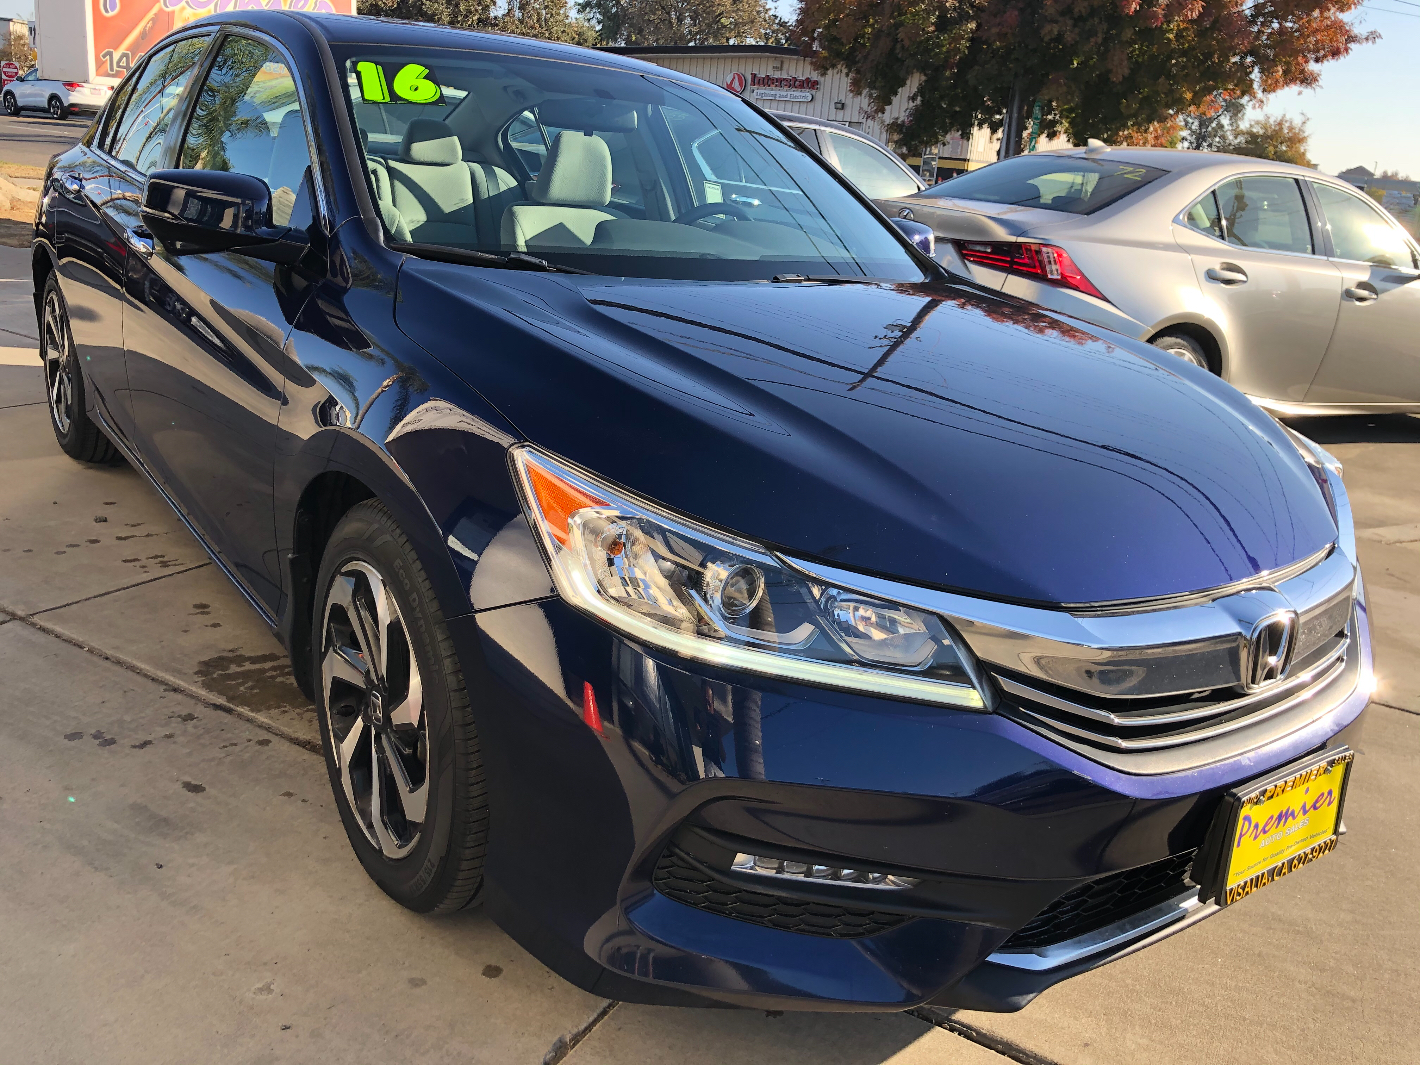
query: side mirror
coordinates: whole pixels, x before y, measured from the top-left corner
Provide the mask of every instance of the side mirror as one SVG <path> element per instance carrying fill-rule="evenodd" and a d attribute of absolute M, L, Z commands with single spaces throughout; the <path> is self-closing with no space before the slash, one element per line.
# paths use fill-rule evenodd
<path fill-rule="evenodd" d="M 148 177 L 143 193 L 142 220 L 153 235 L 175 254 L 226 251 L 237 251 L 262 259 L 280 263 L 296 263 L 309 246 L 308 236 L 300 231 L 272 224 L 272 193 L 265 181 L 248 175 L 223 171 L 182 169 L 156 171 Z"/>
<path fill-rule="evenodd" d="M 893 225 L 921 251 L 930 258 L 935 257 L 935 236 L 931 227 L 923 223 L 907 219 L 894 217 L 890 219 Z"/>

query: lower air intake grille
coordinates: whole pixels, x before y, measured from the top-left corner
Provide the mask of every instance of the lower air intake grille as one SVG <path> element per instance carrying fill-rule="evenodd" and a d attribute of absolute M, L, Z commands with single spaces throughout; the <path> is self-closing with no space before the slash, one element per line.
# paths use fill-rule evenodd
<path fill-rule="evenodd" d="M 1195 885 L 1189 880 L 1195 852 L 1190 851 L 1148 865 L 1102 877 L 1074 889 L 1059 898 L 1004 942 L 997 950 L 1005 951 L 1033 949 L 1057 944 L 1125 919 L 1154 905 L 1177 897 Z"/>
<path fill-rule="evenodd" d="M 658 891 L 677 902 L 738 920 L 789 931 L 836 938 L 857 938 L 871 936 L 898 926 L 912 919 L 910 915 L 847 907 L 836 903 L 811 901 L 759 892 L 714 876 L 689 859 L 674 846 L 668 846 L 657 863 L 653 876 L 653 884 Z"/>

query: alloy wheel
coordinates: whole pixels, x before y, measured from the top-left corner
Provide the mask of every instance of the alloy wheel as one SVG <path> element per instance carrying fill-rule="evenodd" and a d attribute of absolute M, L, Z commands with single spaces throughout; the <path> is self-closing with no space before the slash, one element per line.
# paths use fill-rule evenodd
<path fill-rule="evenodd" d="M 58 97 L 51 97 L 48 104 L 48 110 L 53 119 L 61 120 L 67 117 L 65 106 Z"/>
<path fill-rule="evenodd" d="M 68 433 L 74 417 L 74 361 L 69 343 L 64 310 L 58 292 L 50 290 L 45 301 L 44 326 L 44 351 L 47 391 L 50 412 L 58 433 L 62 436 Z"/>
<path fill-rule="evenodd" d="M 1207 360 L 1199 352 L 1188 346 L 1176 343 L 1165 346 L 1161 349 L 1205 370 L 1210 370 Z"/>
<path fill-rule="evenodd" d="M 19 110 L 14 94 L 6 93 L 3 98 L 3 106 L 5 111 L 10 117 L 18 116 Z"/>
<path fill-rule="evenodd" d="M 350 559 L 337 570 L 326 599 L 321 672 L 328 728 L 346 800 L 369 842 L 390 860 L 405 857 L 417 842 L 427 813 L 430 757 L 427 718 L 423 711 L 423 688 L 406 623 L 382 576 L 370 563 Z"/>

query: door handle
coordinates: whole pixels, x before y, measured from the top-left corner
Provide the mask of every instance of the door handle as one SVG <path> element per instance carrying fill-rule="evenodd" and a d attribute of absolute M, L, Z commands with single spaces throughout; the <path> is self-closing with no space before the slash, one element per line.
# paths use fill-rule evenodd
<path fill-rule="evenodd" d="M 1343 294 L 1347 299 L 1357 303 L 1367 303 L 1375 300 L 1379 297 L 1379 292 L 1369 286 L 1358 286 L 1345 288 Z"/>
<path fill-rule="evenodd" d="M 1248 280 L 1248 276 L 1245 271 L 1233 264 L 1224 263 L 1215 268 L 1210 268 L 1205 271 L 1205 277 L 1210 280 L 1227 285 L 1245 284 Z"/>
<path fill-rule="evenodd" d="M 154 237 L 146 227 L 142 225 L 130 228 L 125 231 L 125 242 L 130 249 L 146 258 L 152 255 L 155 249 Z"/>

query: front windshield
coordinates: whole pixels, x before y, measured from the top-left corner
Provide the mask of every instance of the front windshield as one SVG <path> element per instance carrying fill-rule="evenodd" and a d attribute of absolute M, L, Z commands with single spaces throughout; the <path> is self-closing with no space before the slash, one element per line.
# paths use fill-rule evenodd
<path fill-rule="evenodd" d="M 764 280 L 791 275 L 922 281 L 924 274 L 894 234 L 834 179 L 811 153 L 730 94 L 659 77 L 583 64 L 457 49 L 349 46 L 338 57 L 346 72 L 351 112 L 363 146 L 370 190 L 391 240 L 498 254 L 523 252 L 559 265 L 606 275 L 709 280 Z"/>

